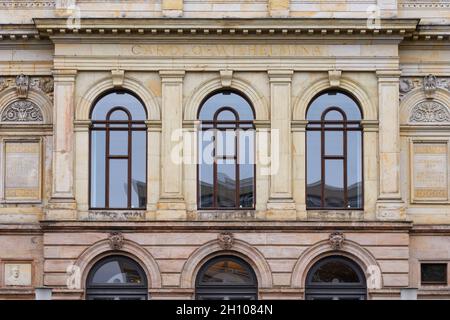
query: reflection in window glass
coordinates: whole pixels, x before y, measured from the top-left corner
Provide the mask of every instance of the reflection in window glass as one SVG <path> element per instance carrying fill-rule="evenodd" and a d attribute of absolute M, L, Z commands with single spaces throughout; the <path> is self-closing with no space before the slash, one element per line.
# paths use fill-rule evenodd
<path fill-rule="evenodd" d="M 339 261 L 329 261 L 319 267 L 313 275 L 311 280 L 312 282 L 333 283 L 359 283 L 360 280 L 357 274 L 350 266 Z"/>
<path fill-rule="evenodd" d="M 252 209 L 254 205 L 255 176 L 254 171 L 255 166 L 253 110 L 247 100 L 234 92 L 222 92 L 213 95 L 205 101 L 200 110 L 199 118 L 202 122 L 202 129 L 199 135 L 199 156 L 198 179 L 199 209 Z"/>
<path fill-rule="evenodd" d="M 92 111 L 92 121 L 90 133 L 91 155 L 90 154 L 91 165 L 90 184 L 91 188 L 90 199 L 90 207 L 94 209 L 146 209 L 147 195 L 146 179 L 147 157 L 147 137 L 145 121 L 146 117 L 145 109 L 141 101 L 129 93 L 121 92 L 113 92 L 99 99 Z"/>
<path fill-rule="evenodd" d="M 328 92 L 319 96 L 310 104 L 307 114 L 308 123 L 306 137 L 307 159 L 307 209 L 362 209 L 363 205 L 362 152 L 362 140 L 361 113 L 359 108 L 355 101 L 346 94 L 339 92 Z"/>

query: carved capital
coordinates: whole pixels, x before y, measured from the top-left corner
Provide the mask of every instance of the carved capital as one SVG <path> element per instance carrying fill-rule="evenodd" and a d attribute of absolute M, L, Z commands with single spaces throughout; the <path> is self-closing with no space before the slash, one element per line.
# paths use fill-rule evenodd
<path fill-rule="evenodd" d="M 329 237 L 329 241 L 330 245 L 333 250 L 339 250 L 343 247 L 345 239 L 344 234 L 341 232 L 332 232 Z"/>
<path fill-rule="evenodd" d="M 224 233 L 220 233 L 218 236 L 219 245 L 223 250 L 227 250 L 231 249 L 234 243 L 234 237 L 232 233 L 226 232 Z"/>
<path fill-rule="evenodd" d="M 123 248 L 124 242 L 124 238 L 122 233 L 120 232 L 113 232 L 109 234 L 109 243 L 112 250 L 120 250 Z"/>

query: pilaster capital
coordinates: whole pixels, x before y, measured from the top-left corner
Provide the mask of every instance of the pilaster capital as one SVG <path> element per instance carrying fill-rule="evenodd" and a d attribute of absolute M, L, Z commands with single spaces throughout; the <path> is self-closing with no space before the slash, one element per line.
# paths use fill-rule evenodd
<path fill-rule="evenodd" d="M 399 79 L 401 75 L 401 71 L 399 70 L 377 70 L 376 73 L 377 77 L 379 82 L 399 82 Z"/>
<path fill-rule="evenodd" d="M 185 75 L 185 71 L 183 70 L 162 70 L 158 72 L 163 82 L 182 82 Z"/>
<path fill-rule="evenodd" d="M 75 82 L 75 79 L 77 74 L 77 70 L 69 69 L 53 69 L 52 72 L 54 78 L 54 82 Z"/>
<path fill-rule="evenodd" d="M 279 82 L 290 83 L 292 80 L 293 72 L 294 74 L 293 70 L 268 70 L 268 74 L 270 82 Z"/>

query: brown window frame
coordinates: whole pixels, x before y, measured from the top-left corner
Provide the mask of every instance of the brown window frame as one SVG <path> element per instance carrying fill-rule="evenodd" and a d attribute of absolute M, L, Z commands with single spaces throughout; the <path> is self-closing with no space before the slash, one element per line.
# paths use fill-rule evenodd
<path fill-rule="evenodd" d="M 321 207 L 309 207 L 308 204 L 306 210 L 364 210 L 364 165 L 363 150 L 364 140 L 363 129 L 361 124 L 361 120 L 347 120 L 347 116 L 344 110 L 337 106 L 330 106 L 323 111 L 321 115 L 321 120 L 308 120 L 306 131 L 320 131 L 321 133 L 320 143 L 321 153 L 321 180 L 320 184 L 321 194 Z M 361 132 L 361 151 L 360 155 L 361 159 L 361 171 L 362 176 L 361 183 L 361 207 L 348 208 L 348 183 L 347 164 L 348 151 L 347 140 L 349 131 L 357 131 Z M 325 182 L 326 174 L 325 170 L 326 160 L 343 160 L 343 171 L 344 207 L 329 207 L 325 206 Z M 325 145 L 326 141 L 325 134 L 326 131 L 333 131 L 342 132 L 343 136 L 343 146 L 342 155 L 327 155 L 325 151 Z M 331 111 L 338 111 L 342 116 L 342 120 L 325 120 L 326 114 Z M 305 181 L 306 187 L 306 199 L 308 196 L 308 182 L 307 178 L 308 172 L 308 162 L 306 159 L 306 177 Z M 305 138 L 306 154 L 308 149 L 308 136 L 306 133 Z"/>
<path fill-rule="evenodd" d="M 132 137 L 134 131 L 147 131 L 147 127 L 144 120 L 132 120 L 132 116 L 129 110 L 124 106 L 115 106 L 108 111 L 105 120 L 91 120 L 89 128 L 89 206 L 89 210 L 146 210 L 146 206 L 142 207 L 134 208 L 131 206 L 132 196 Z M 105 133 L 105 202 L 105 207 L 93 207 L 92 204 L 91 188 L 92 180 L 91 170 L 92 160 L 92 131 L 104 131 Z M 110 174 L 109 176 L 110 161 L 118 159 L 127 160 L 127 207 L 123 207 L 117 208 L 109 206 L 109 194 Z M 128 131 L 127 147 L 128 149 L 126 155 L 114 155 L 110 154 L 110 137 L 111 131 Z M 120 110 L 125 112 L 128 116 L 128 120 L 111 120 L 110 118 L 113 113 Z M 128 125 L 121 127 L 114 127 L 114 125 Z M 146 153 L 147 156 L 147 135 L 146 138 Z M 146 165 L 146 173 L 147 171 L 147 161 L 145 161 Z M 106 94 L 101 97 L 107 96 Z"/>
<path fill-rule="evenodd" d="M 254 160 L 253 169 L 253 199 L 251 207 L 245 207 L 241 208 L 239 205 L 240 201 L 240 168 L 239 161 L 240 157 L 239 152 L 239 130 L 255 130 L 254 120 L 239 120 L 239 112 L 231 106 L 226 106 L 226 105 L 217 109 L 214 114 L 213 120 L 201 120 L 201 131 L 215 130 L 213 138 L 214 142 L 213 159 L 213 206 L 209 207 L 201 207 L 201 200 L 200 175 L 200 167 L 201 165 L 198 160 L 197 167 L 197 210 L 255 210 L 256 196 L 256 165 Z M 225 160 L 232 159 L 234 160 L 236 185 L 235 196 L 235 207 L 219 207 L 217 203 L 219 190 L 218 177 L 218 160 Z M 216 155 L 217 145 L 217 131 L 226 131 L 228 130 L 232 130 L 236 132 L 235 141 L 235 152 L 234 156 L 224 156 L 220 157 Z M 219 114 L 224 111 L 229 111 L 233 113 L 235 117 L 235 120 L 218 120 Z M 205 98 L 202 104 L 202 106 L 207 99 L 217 94 L 229 92 L 227 91 L 220 91 L 212 94 Z M 238 95 L 239 95 L 247 101 L 252 109 L 253 111 L 253 108 L 247 98 L 238 92 L 229 91 Z M 220 125 L 226 125 L 226 128 L 220 128 Z M 254 151 L 253 159 L 256 159 L 256 154 Z M 252 127 L 244 127 L 249 125 Z M 256 140 L 256 136 L 252 139 Z M 198 113 L 200 114 L 201 107 Z"/>

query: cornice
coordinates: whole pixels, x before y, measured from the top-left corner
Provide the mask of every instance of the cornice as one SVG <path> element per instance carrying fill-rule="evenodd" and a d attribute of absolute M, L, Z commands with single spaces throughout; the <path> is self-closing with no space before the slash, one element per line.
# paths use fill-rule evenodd
<path fill-rule="evenodd" d="M 61 38 L 65 39 L 70 38 L 100 37 L 104 38 L 121 36 L 149 36 L 153 38 L 162 37 L 180 38 L 193 37 L 214 37 L 231 38 L 240 37 L 255 38 L 280 37 L 335 37 L 368 38 L 376 37 L 403 38 L 413 33 L 416 29 L 419 19 L 381 19 L 380 28 L 374 29 L 367 26 L 367 19 L 328 19 L 306 18 L 279 18 L 235 19 L 227 18 L 221 19 L 175 18 L 123 18 L 119 19 L 103 18 L 85 18 L 80 20 L 79 28 L 68 28 L 66 19 L 56 18 L 35 18 L 34 22 L 40 35 L 54 39 Z"/>

